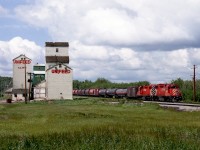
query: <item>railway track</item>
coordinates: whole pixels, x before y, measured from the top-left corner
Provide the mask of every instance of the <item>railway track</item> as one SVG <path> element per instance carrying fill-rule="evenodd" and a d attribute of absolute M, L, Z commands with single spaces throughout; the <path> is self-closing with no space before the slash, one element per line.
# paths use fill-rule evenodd
<path fill-rule="evenodd" d="M 143 101 L 146 103 L 156 103 L 160 105 L 161 107 L 166 108 L 172 108 L 182 111 L 200 111 L 200 104 L 183 103 L 179 103 L 165 102 L 148 101 Z"/>

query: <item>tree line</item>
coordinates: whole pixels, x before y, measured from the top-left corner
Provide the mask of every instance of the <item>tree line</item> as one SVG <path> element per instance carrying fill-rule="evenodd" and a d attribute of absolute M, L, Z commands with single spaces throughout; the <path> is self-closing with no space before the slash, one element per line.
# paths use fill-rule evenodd
<path fill-rule="evenodd" d="M 0 76 L 0 97 L 3 97 L 5 90 L 6 90 L 11 87 L 12 87 L 12 78 L 10 77 L 4 77 Z"/>
<path fill-rule="evenodd" d="M 104 78 L 98 78 L 97 80 L 93 82 L 89 80 L 82 81 L 74 80 L 73 83 L 73 88 L 76 89 L 80 89 L 95 88 L 126 88 L 130 86 L 138 86 L 143 85 L 147 85 L 151 84 L 147 81 L 143 81 L 128 83 L 114 83 Z"/>
<path fill-rule="evenodd" d="M 180 78 L 175 79 L 177 80 L 172 80 L 171 83 L 177 84 L 182 92 L 183 98 L 183 100 L 188 101 L 192 101 L 190 100 L 194 101 L 193 98 L 193 81 L 189 80 L 184 80 Z M 200 80 L 196 80 L 196 101 L 200 101 Z"/>

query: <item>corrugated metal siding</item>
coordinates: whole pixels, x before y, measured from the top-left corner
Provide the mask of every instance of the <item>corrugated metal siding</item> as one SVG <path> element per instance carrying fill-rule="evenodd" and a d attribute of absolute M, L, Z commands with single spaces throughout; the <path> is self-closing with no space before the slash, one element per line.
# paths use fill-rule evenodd
<path fill-rule="evenodd" d="M 56 47 L 46 47 L 46 56 L 69 56 L 68 53 L 68 47 L 58 47 L 60 48 Z M 55 51 L 58 50 L 58 52 Z"/>

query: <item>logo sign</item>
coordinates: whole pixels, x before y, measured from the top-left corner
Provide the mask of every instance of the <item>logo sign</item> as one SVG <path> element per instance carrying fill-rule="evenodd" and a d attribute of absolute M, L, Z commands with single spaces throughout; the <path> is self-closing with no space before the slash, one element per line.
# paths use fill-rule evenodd
<path fill-rule="evenodd" d="M 150 91 L 150 95 L 152 96 L 156 96 L 157 95 L 157 91 L 154 85 Z"/>
<path fill-rule="evenodd" d="M 16 64 L 30 64 L 31 62 L 31 60 L 13 60 L 13 63 Z"/>
<path fill-rule="evenodd" d="M 61 70 L 57 69 L 58 70 L 54 69 L 56 70 L 52 70 L 51 72 L 57 74 L 68 74 L 72 71 L 69 70 L 65 70 L 63 69 Z"/>

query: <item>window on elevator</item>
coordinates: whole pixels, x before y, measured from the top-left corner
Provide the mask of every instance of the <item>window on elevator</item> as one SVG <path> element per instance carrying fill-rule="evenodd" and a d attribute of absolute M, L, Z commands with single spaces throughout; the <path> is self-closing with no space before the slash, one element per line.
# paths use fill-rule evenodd
<path fill-rule="evenodd" d="M 62 64 L 59 64 L 59 68 L 62 68 Z"/>

